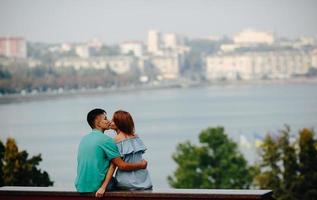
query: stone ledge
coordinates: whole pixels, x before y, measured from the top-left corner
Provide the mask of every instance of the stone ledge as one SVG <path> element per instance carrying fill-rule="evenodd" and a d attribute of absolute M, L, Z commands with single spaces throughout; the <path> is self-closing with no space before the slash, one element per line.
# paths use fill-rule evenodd
<path fill-rule="evenodd" d="M 107 192 L 102 199 L 112 200 L 131 199 L 140 199 L 163 200 L 174 199 L 172 200 L 188 199 L 192 200 L 197 199 L 201 199 L 224 200 L 228 199 L 237 200 L 254 200 L 258 199 L 263 200 L 273 200 L 271 190 L 240 190 L 206 189 L 164 189 L 160 190 L 146 191 L 123 191 Z M 94 199 L 94 193 L 78 193 L 72 189 L 49 187 L 0 187 L 0 199 L 7 200 L 69 200 Z"/>

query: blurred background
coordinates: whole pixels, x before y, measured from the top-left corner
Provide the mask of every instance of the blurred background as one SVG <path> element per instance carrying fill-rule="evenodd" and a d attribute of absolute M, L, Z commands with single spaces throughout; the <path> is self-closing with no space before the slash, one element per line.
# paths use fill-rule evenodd
<path fill-rule="evenodd" d="M 109 118 L 118 109 L 128 110 L 134 118 L 137 132 L 148 148 L 144 156 L 149 162 L 149 170 L 155 188 L 177 187 L 167 178 L 178 168 L 172 157 L 178 144 L 188 140 L 193 144 L 199 144 L 198 134 L 207 127 L 224 127 L 225 133 L 236 144 L 249 166 L 261 161 L 261 156 L 258 152 L 266 134 L 277 137 L 286 124 L 290 126 L 289 135 L 292 143 L 296 140 L 297 132 L 304 128 L 314 129 L 317 124 L 317 2 L 313 0 L 294 1 L 254 0 L 191 0 L 187 1 L 105 0 L 66 0 L 62 1 L 46 0 L 0 0 L 0 138 L 4 144 L 8 137 L 14 138 L 20 150 L 26 150 L 31 155 L 41 154 L 42 162 L 38 165 L 48 173 L 55 186 L 72 188 L 76 173 L 77 147 L 81 138 L 91 130 L 85 120 L 87 112 L 96 107 L 106 109 Z M 113 136 L 115 132 L 109 131 L 105 134 Z"/>

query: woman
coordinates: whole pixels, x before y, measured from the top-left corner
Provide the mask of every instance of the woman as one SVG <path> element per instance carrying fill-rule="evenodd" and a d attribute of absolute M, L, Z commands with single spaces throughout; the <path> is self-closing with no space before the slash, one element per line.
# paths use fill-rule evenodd
<path fill-rule="evenodd" d="M 139 136 L 135 134 L 134 123 L 131 114 L 125 111 L 119 110 L 113 114 L 113 118 L 110 127 L 115 130 L 117 135 L 114 138 L 115 142 L 124 161 L 129 163 L 138 162 L 142 160 L 142 154 L 145 152 L 146 148 Z M 115 177 L 116 181 L 117 181 L 116 188 L 120 190 L 142 190 L 151 189 L 152 185 L 150 177 L 147 169 L 144 169 L 132 171 L 124 171 L 117 169 Z M 105 190 L 101 188 L 107 188 L 108 182 L 110 181 L 113 174 L 115 170 L 115 167 L 112 163 L 107 173 L 105 180 L 100 189 L 104 191 Z"/>

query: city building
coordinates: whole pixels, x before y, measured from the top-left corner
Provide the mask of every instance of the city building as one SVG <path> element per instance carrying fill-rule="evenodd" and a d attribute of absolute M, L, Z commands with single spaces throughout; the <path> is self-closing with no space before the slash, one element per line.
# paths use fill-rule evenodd
<path fill-rule="evenodd" d="M 309 46 L 312 47 L 310 46 L 315 46 L 315 47 L 317 46 L 317 42 L 316 38 L 312 37 L 301 37 L 297 39 L 294 41 L 289 42 L 291 43 L 291 47 L 295 49 L 302 49 Z"/>
<path fill-rule="evenodd" d="M 88 47 L 96 49 L 100 49 L 102 47 L 103 43 L 97 38 L 94 38 L 92 39 L 87 43 Z"/>
<path fill-rule="evenodd" d="M 144 50 L 144 44 L 142 42 L 134 41 L 127 41 L 129 42 L 125 42 L 120 45 L 120 49 L 122 54 L 132 54 L 137 57 L 140 57 L 144 55 L 145 48 Z"/>
<path fill-rule="evenodd" d="M 212 80 L 231 80 L 246 79 L 250 79 L 251 77 L 252 68 L 251 64 L 251 60 L 249 56 L 241 55 L 220 55 L 218 56 L 210 56 L 206 58 L 206 75 L 207 79 Z"/>
<path fill-rule="evenodd" d="M 78 56 L 82 58 L 88 58 L 90 57 L 90 53 L 89 48 L 87 45 L 78 45 L 75 47 L 75 51 Z"/>
<path fill-rule="evenodd" d="M 184 54 L 189 53 L 190 49 L 189 47 L 185 45 L 185 37 L 178 35 L 175 33 L 170 33 L 162 34 L 159 32 L 155 30 L 150 30 L 148 33 L 148 51 L 150 55 L 161 56 L 168 56 L 172 54 Z"/>
<path fill-rule="evenodd" d="M 272 32 L 268 32 L 258 31 L 250 29 L 247 29 L 243 31 L 234 35 L 233 39 L 234 43 L 241 44 L 267 44 L 269 45 L 274 43 L 274 35 Z"/>
<path fill-rule="evenodd" d="M 102 47 L 103 43 L 97 38 L 95 38 L 91 39 L 87 44 L 89 53 L 89 56 L 98 56 L 98 54 L 100 51 Z"/>
<path fill-rule="evenodd" d="M 161 37 L 159 32 L 155 30 L 152 30 L 148 31 L 148 36 L 147 40 L 148 52 L 152 54 L 156 54 L 160 51 L 161 45 Z"/>
<path fill-rule="evenodd" d="M 122 74 L 129 71 L 133 66 L 137 65 L 137 61 L 132 57 L 128 56 L 113 56 L 111 57 L 105 57 L 83 58 L 67 58 L 56 60 L 54 66 L 57 67 L 73 67 L 76 69 L 86 68 L 105 69 L 109 68 L 109 69 L 118 74 Z"/>
<path fill-rule="evenodd" d="M 159 73 L 162 78 L 162 79 L 169 80 L 177 79 L 179 77 L 180 65 L 179 56 L 175 55 L 168 55 L 170 56 L 165 55 L 163 56 L 154 56 L 151 58 L 151 62 L 155 68 L 159 71 Z"/>
<path fill-rule="evenodd" d="M 241 47 L 241 45 L 237 44 L 223 44 L 220 46 L 220 50 L 224 52 L 232 52 Z"/>
<path fill-rule="evenodd" d="M 27 60 L 26 58 L 27 66 L 31 68 L 32 68 L 40 66 L 43 64 L 40 60 L 29 58 Z"/>
<path fill-rule="evenodd" d="M 60 51 L 66 53 L 64 52 L 68 52 L 71 51 L 72 47 L 71 44 L 67 43 L 63 43 L 62 45 L 61 43 L 60 50 Z"/>
<path fill-rule="evenodd" d="M 312 64 L 312 67 L 317 68 L 317 49 L 315 49 L 311 52 L 311 56 L 312 62 L 311 60 Z"/>
<path fill-rule="evenodd" d="M 136 61 L 133 57 L 125 56 L 115 56 L 117 57 L 112 57 L 108 58 L 107 63 L 108 67 L 114 72 L 117 74 L 121 74 L 125 73 L 129 71 L 136 65 Z"/>
<path fill-rule="evenodd" d="M 311 67 L 312 63 L 311 55 L 303 51 L 271 51 L 269 52 L 257 52 L 235 53 L 222 54 L 210 56 L 206 57 L 205 61 L 206 69 L 206 75 L 207 79 L 212 80 L 236 80 L 243 79 L 241 80 L 260 79 L 272 79 L 289 78 L 295 75 L 303 75 L 308 72 L 309 67 Z"/>
<path fill-rule="evenodd" d="M 26 58 L 27 56 L 26 40 L 24 38 L 20 37 L 0 37 L 0 55 L 3 56 L 10 58 Z"/>
<path fill-rule="evenodd" d="M 180 40 L 178 36 L 174 33 L 167 33 L 163 35 L 164 46 L 165 48 L 176 49 L 180 44 Z"/>

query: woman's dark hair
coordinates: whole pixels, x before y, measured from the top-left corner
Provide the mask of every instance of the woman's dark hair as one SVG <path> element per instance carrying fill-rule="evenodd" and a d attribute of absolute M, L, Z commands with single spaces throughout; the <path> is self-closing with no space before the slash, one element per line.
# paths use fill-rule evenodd
<path fill-rule="evenodd" d="M 95 128 L 94 122 L 95 122 L 96 117 L 102 114 L 106 114 L 106 111 L 102 109 L 94 109 L 90 111 L 87 115 L 87 121 L 91 128 Z"/>
<path fill-rule="evenodd" d="M 134 122 L 132 117 L 129 112 L 128 112 L 121 110 L 117 110 L 113 115 L 113 121 L 119 130 L 127 134 L 133 135 L 135 131 Z"/>

